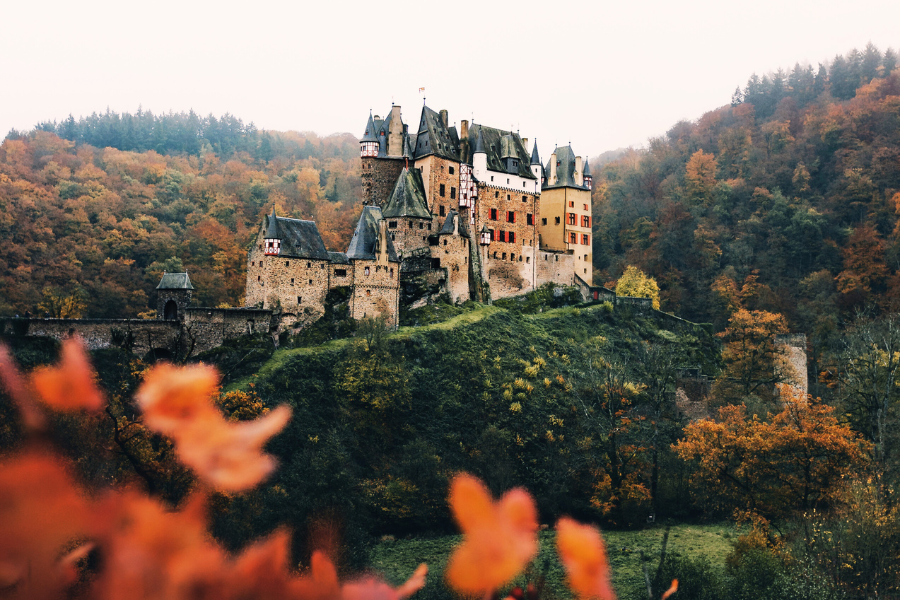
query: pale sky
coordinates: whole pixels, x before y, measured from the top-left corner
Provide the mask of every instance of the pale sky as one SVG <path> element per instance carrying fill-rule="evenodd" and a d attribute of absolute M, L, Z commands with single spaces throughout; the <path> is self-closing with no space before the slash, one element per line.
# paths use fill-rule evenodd
<path fill-rule="evenodd" d="M 422 104 L 421 86 L 431 109 L 448 109 L 451 123 L 467 118 L 494 127 L 516 129 L 538 143 L 544 159 L 555 144 L 572 143 L 574 152 L 591 156 L 624 146 L 641 146 L 682 119 L 695 120 L 705 112 L 729 102 L 733 91 L 751 76 L 806 61 L 814 65 L 872 41 L 881 49 L 900 47 L 900 0 L 824 1 L 763 0 L 738 2 L 689 0 L 568 2 L 408 1 L 240 2 L 56 0 L 0 0 L 0 140 L 12 128 L 28 130 L 38 122 L 110 110 L 134 112 L 140 105 L 155 112 L 194 110 L 202 115 L 230 113 L 262 129 L 314 131 L 322 135 L 347 131 L 361 137 L 369 109 L 384 116 L 393 101 L 402 106 L 404 120 L 415 130 Z"/>

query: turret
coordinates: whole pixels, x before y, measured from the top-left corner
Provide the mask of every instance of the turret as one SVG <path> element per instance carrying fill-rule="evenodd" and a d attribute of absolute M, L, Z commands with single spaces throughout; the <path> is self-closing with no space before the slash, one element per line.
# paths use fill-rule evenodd
<path fill-rule="evenodd" d="M 551 155 L 549 163 L 549 172 L 547 181 L 547 185 L 555 185 L 557 182 L 557 173 L 558 161 L 556 151 L 554 151 Z"/>
<path fill-rule="evenodd" d="M 575 159 L 575 167 L 574 178 L 575 184 L 579 186 L 583 186 L 583 160 L 581 156 L 577 156 Z"/>
<path fill-rule="evenodd" d="M 474 151 L 472 157 L 474 174 L 477 180 L 482 180 L 486 177 L 487 169 L 487 155 L 483 135 L 483 131 L 479 129 Z"/>
<path fill-rule="evenodd" d="M 194 288 L 191 283 L 187 272 L 181 273 L 164 273 L 156 289 L 157 297 L 157 319 L 164 320 L 183 320 L 185 310 L 190 303 Z"/>
<path fill-rule="evenodd" d="M 281 238 L 274 206 L 272 212 L 268 219 L 267 229 L 264 240 L 264 254 L 268 256 L 276 256 L 280 254 L 281 246 Z"/>
<path fill-rule="evenodd" d="M 588 189 L 592 189 L 592 177 L 589 166 L 589 162 L 587 158 L 584 160 L 583 177 L 584 186 Z"/>
<path fill-rule="evenodd" d="M 375 131 L 375 126 L 371 111 L 370 113 L 364 134 L 364 135 L 360 141 L 360 157 L 376 157 L 379 153 L 379 141 Z"/>
<path fill-rule="evenodd" d="M 542 184 L 544 183 L 543 176 L 543 170 L 540 159 L 536 139 L 535 140 L 531 156 L 530 167 L 531 171 L 538 181 Z"/>

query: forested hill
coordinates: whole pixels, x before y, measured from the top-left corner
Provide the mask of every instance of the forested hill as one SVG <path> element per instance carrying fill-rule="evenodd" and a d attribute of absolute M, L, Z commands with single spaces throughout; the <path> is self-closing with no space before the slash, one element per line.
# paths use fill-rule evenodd
<path fill-rule="evenodd" d="M 241 305 L 245 282 L 246 247 L 265 212 L 275 205 L 281 215 L 316 220 L 328 249 L 345 249 L 357 216 L 360 180 L 357 139 L 347 134 L 321 138 L 312 133 L 262 133 L 232 117 L 199 119 L 194 113 L 156 116 L 140 111 L 136 115 L 108 113 L 58 124 L 46 123 L 26 134 L 12 132 L 0 147 L 0 315 L 32 313 L 56 316 L 131 317 L 146 311 L 162 272 L 187 269 L 196 289 L 195 300 L 202 306 Z"/>
<path fill-rule="evenodd" d="M 651 140 L 646 151 L 633 151 L 595 172 L 595 263 L 601 282 L 617 278 L 630 263 L 657 277 L 662 291 L 662 308 L 698 322 L 712 321 L 720 331 L 737 308 L 783 313 L 793 329 L 825 337 L 858 308 L 874 305 L 880 311 L 894 306 L 900 298 L 900 78 L 895 52 L 882 52 L 871 46 L 834 59 L 829 68 L 796 65 L 791 71 L 751 77 L 745 88 L 736 90 L 732 104 L 706 113 L 696 122 L 679 122 L 663 137 Z"/>

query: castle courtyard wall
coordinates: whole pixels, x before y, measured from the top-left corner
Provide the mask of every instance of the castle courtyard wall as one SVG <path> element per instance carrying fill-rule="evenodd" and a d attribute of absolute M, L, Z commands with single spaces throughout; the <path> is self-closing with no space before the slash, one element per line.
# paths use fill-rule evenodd
<path fill-rule="evenodd" d="M 380 264 L 376 261 L 362 260 L 352 260 L 351 265 L 353 276 L 353 285 L 349 304 L 350 316 L 357 320 L 368 318 L 383 317 L 388 327 L 396 327 L 399 322 L 398 310 L 400 293 L 399 289 L 400 263 L 390 263 Z"/>
<path fill-rule="evenodd" d="M 390 196 L 405 164 L 404 159 L 386 158 L 368 158 L 362 158 L 361 171 L 363 202 L 380 207 L 386 203 Z"/>

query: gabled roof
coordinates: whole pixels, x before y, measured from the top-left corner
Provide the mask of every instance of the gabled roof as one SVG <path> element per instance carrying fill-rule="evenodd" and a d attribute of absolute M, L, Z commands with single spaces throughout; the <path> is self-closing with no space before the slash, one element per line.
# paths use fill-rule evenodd
<path fill-rule="evenodd" d="M 159 284 L 156 288 L 158 290 L 193 290 L 194 288 L 191 283 L 187 272 L 181 273 L 164 273 Z"/>
<path fill-rule="evenodd" d="M 459 162 L 459 141 L 457 136 L 451 134 L 450 128 L 445 127 L 440 114 L 425 106 L 421 114 L 415 149 L 415 158 L 419 158 L 433 154 L 439 157 Z"/>
<path fill-rule="evenodd" d="M 266 216 L 266 226 L 267 234 L 274 226 L 281 241 L 279 256 L 320 260 L 330 260 L 329 256 L 315 222 L 274 216 L 274 209 L 273 216 Z"/>
<path fill-rule="evenodd" d="M 376 206 L 365 206 L 352 237 L 346 255 L 349 260 L 375 260 L 378 248 L 379 223 L 383 218 L 381 209 Z M 397 256 L 389 235 L 386 239 L 389 262 L 400 262 Z"/>
<path fill-rule="evenodd" d="M 477 124 L 473 124 L 468 130 L 468 134 L 471 146 L 475 148 L 475 153 L 483 151 L 487 154 L 487 166 L 489 170 L 498 172 L 507 173 L 506 158 L 518 158 L 518 163 L 513 174 L 526 179 L 536 179 L 530 168 L 530 157 L 521 138 L 518 134 Z"/>
<path fill-rule="evenodd" d="M 370 112 L 365 131 L 363 136 L 360 142 L 374 142 L 378 140 L 376 133 L 375 126 L 371 112 Z"/>
<path fill-rule="evenodd" d="M 383 218 L 406 217 L 431 218 L 431 213 L 427 206 L 426 195 L 420 169 L 414 169 L 403 168 L 392 193 L 382 210 Z"/>
<path fill-rule="evenodd" d="M 546 189 L 568 187 L 582 189 L 588 189 L 583 185 L 577 185 L 574 178 L 575 170 L 575 156 L 571 146 L 559 147 L 555 150 L 556 158 L 558 164 L 556 168 L 557 176 L 557 182 L 551 186 L 548 181 L 541 188 Z M 551 166 L 548 160 L 545 172 L 549 175 Z"/>
<path fill-rule="evenodd" d="M 535 140 L 531 156 L 531 160 L 530 165 L 541 165 L 536 139 Z"/>

